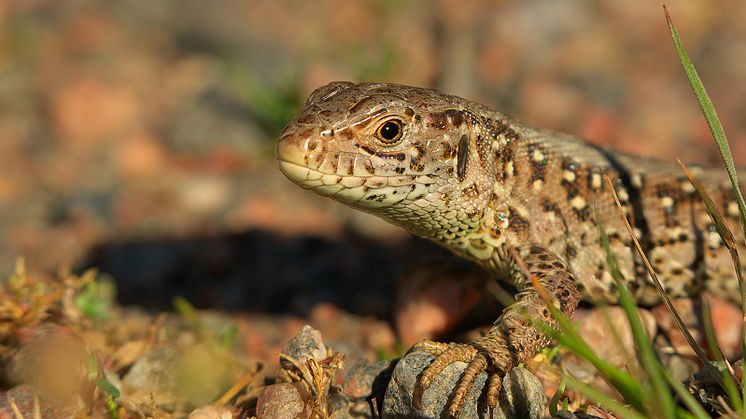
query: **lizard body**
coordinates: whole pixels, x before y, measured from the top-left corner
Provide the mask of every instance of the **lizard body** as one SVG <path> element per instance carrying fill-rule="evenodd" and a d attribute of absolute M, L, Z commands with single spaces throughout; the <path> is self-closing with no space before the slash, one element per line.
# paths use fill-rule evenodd
<path fill-rule="evenodd" d="M 610 178 L 626 213 L 670 297 L 694 296 L 705 290 L 737 302 L 738 286 L 731 259 L 693 187 L 675 163 L 611 151 L 565 134 L 531 128 L 477 103 L 433 90 L 391 84 L 335 82 L 315 90 L 294 120 L 284 129 L 276 149 L 281 171 L 298 185 L 375 215 L 440 244 L 514 283 L 519 291 L 516 304 L 508 307 L 483 339 L 464 345 L 423 342 L 415 347 L 439 355 L 422 376 L 419 391 L 424 391 L 437 373 L 456 359 L 470 363 L 454 395 L 449 412 L 456 415 L 474 376 L 486 368 L 492 374 L 487 399 L 493 406 L 501 375 L 539 350 L 547 341 L 519 312 L 552 321 L 515 259 L 523 258 L 528 269 L 556 299 L 565 313 L 571 315 L 580 298 L 595 301 L 617 302 L 615 285 L 606 268 L 606 256 L 600 243 L 598 223 L 602 222 L 627 283 L 640 305 L 655 304 L 659 298 L 633 246 L 611 197 L 605 178 Z M 715 200 L 731 228 L 739 229 L 737 208 L 725 171 L 695 166 L 693 172 Z"/>

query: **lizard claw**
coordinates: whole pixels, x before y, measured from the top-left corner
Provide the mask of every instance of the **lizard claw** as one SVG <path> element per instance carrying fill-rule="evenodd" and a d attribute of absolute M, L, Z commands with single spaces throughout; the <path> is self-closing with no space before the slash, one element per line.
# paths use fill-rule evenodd
<path fill-rule="evenodd" d="M 489 365 L 489 358 L 475 347 L 468 344 L 441 343 L 424 340 L 412 347 L 409 352 L 416 351 L 424 351 L 435 356 L 434 360 L 421 374 L 415 386 L 413 394 L 413 404 L 417 409 L 422 409 L 422 398 L 424 393 L 431 384 L 437 375 L 441 373 L 444 369 L 455 362 L 463 362 L 468 364 L 453 393 L 447 408 L 450 417 L 458 417 L 468 394 L 474 384 L 478 375 L 487 370 Z M 497 404 L 497 397 L 500 390 L 502 376 L 496 372 L 489 371 L 489 381 L 487 391 L 487 404 L 492 410 Z"/>

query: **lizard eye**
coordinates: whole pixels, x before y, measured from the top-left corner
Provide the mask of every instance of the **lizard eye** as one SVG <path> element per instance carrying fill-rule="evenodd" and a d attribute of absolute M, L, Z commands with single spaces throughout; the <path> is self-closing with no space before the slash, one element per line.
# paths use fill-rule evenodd
<path fill-rule="evenodd" d="M 376 132 L 376 136 L 383 144 L 388 145 L 392 145 L 398 141 L 401 138 L 403 130 L 402 122 L 397 119 L 392 119 L 387 121 L 380 125 Z"/>

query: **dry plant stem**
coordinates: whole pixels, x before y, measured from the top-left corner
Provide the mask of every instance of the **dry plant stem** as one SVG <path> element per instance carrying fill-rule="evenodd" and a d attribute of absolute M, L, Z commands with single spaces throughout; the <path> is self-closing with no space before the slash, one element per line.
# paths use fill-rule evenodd
<path fill-rule="evenodd" d="M 263 378 L 263 374 L 260 374 L 261 366 L 255 370 L 247 372 L 242 376 L 218 399 L 214 403 L 220 406 L 226 406 L 243 388 L 248 387 L 252 384 Z"/>
<path fill-rule="evenodd" d="M 8 397 L 6 397 L 16 419 L 22 419 L 24 418 L 17 405 L 14 398 L 8 393 L 6 393 Z"/>
<path fill-rule="evenodd" d="M 694 351 L 705 367 L 719 384 L 722 388 L 726 388 L 725 383 L 720 373 L 708 360 L 706 355 L 697 344 L 665 292 L 657 275 L 650 262 L 644 252 L 634 231 L 626 217 L 612 182 L 608 177 L 604 177 L 608 187 L 611 192 L 620 215 L 638 253 L 641 257 L 647 269 L 656 288 L 675 322 L 690 346 Z"/>
<path fill-rule="evenodd" d="M 34 407 L 33 405 L 34 411 L 34 418 L 37 419 L 41 419 L 42 417 L 41 412 L 39 399 L 37 394 L 35 394 L 34 397 Z"/>

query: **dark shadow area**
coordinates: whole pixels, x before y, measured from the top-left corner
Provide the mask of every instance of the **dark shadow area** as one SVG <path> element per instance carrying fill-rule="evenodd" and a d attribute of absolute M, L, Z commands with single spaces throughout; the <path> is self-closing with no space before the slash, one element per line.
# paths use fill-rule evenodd
<path fill-rule="evenodd" d="M 351 313 L 388 317 L 393 300 L 395 280 L 408 269 L 436 260 L 457 259 L 445 250 L 425 240 L 413 237 L 394 242 L 378 242 L 347 231 L 337 240 L 308 236 L 288 237 L 261 230 L 253 230 L 239 234 L 220 234 L 179 239 L 140 240 L 106 243 L 95 248 L 80 266 L 79 271 L 94 267 L 116 279 L 118 300 L 122 305 L 136 305 L 152 310 L 171 310 L 174 296 L 183 296 L 199 308 L 207 308 L 304 315 L 318 302 L 332 303 Z"/>

